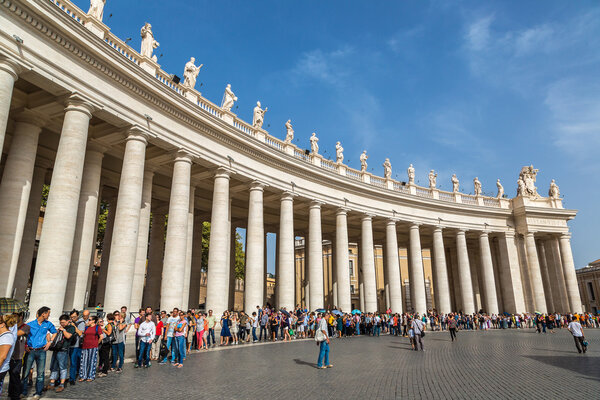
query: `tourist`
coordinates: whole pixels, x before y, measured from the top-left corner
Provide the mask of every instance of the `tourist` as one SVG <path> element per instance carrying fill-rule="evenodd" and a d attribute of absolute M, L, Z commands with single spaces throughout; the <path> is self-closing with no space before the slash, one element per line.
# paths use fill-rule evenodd
<path fill-rule="evenodd" d="M 139 359 L 139 350 L 140 344 L 139 346 L 140 338 L 138 337 L 137 330 L 139 329 L 139 325 L 145 320 L 145 309 L 141 309 L 140 308 L 138 317 L 134 319 L 134 324 L 133 324 L 136 331 L 135 341 L 135 345 L 136 353 L 135 351 L 136 356 L 136 360 Z"/>
<path fill-rule="evenodd" d="M 258 327 L 259 323 L 258 321 L 258 317 L 256 312 L 253 312 L 251 317 L 250 318 L 252 329 L 252 333 L 253 343 L 257 342 L 258 340 L 257 336 L 256 335 L 256 331 Z"/>
<path fill-rule="evenodd" d="M 81 362 L 79 376 L 79 382 L 85 381 L 90 382 L 94 380 L 96 376 L 98 353 L 98 349 L 101 339 L 101 329 L 97 324 L 98 320 L 98 316 L 91 316 L 87 323 L 82 339 L 82 346 Z"/>
<path fill-rule="evenodd" d="M 447 320 L 447 324 L 448 328 L 451 338 L 452 341 L 456 340 L 457 336 L 456 337 L 457 324 L 456 319 L 455 319 L 453 314 L 450 314 L 450 315 Z"/>
<path fill-rule="evenodd" d="M 48 319 L 50 315 L 50 308 L 46 307 L 41 307 L 36 314 L 37 318 L 27 324 L 30 326 L 30 332 L 28 336 L 27 345 L 29 349 L 29 353 L 26 361 L 22 383 L 23 387 L 23 395 L 27 397 L 29 379 L 34 361 L 36 364 L 37 375 L 34 398 L 39 398 L 42 394 L 44 387 L 44 375 L 46 360 L 46 352 L 57 334 L 57 330 L 54 326 Z M 51 335 L 48 341 L 48 334 Z"/>
<path fill-rule="evenodd" d="M 62 392 L 64 389 L 68 371 L 68 353 L 72 340 L 76 334 L 76 329 L 70 322 L 68 315 L 64 314 L 59 317 L 59 321 L 58 334 L 55 340 L 51 345 L 50 349 L 53 350 L 50 366 L 51 373 L 50 380 L 47 390 L 54 389 L 57 378 L 60 379 L 60 383 L 55 392 Z"/>
<path fill-rule="evenodd" d="M 317 368 L 322 369 L 334 367 L 330 362 L 329 358 L 330 348 L 330 341 L 328 333 L 327 323 L 326 318 L 327 320 L 328 313 L 326 313 L 325 316 L 319 314 L 320 318 L 319 323 L 315 335 L 315 340 L 319 345 L 319 353 L 318 357 Z"/>
<path fill-rule="evenodd" d="M 424 351 L 423 337 L 426 326 L 419 318 L 419 314 L 412 320 L 411 327 L 414 331 L 415 351 L 419 350 Z"/>
<path fill-rule="evenodd" d="M 166 329 L 165 327 L 167 340 L 166 345 L 167 349 L 171 351 L 171 363 L 174 363 L 176 351 L 176 345 L 174 339 L 174 332 L 175 326 L 179 320 L 178 315 L 178 309 L 174 308 L 169 318 L 167 318 Z M 164 358 L 159 364 L 166 364 L 168 356 L 168 351 Z"/>
<path fill-rule="evenodd" d="M 222 316 L 221 320 L 220 321 L 221 331 L 220 346 L 227 346 L 231 337 L 230 328 L 231 321 L 230 320 L 228 311 L 225 311 Z"/>
<path fill-rule="evenodd" d="M 213 346 L 216 346 L 216 343 L 214 330 L 216 323 L 216 318 L 213 314 L 213 310 L 209 310 L 207 319 L 208 323 L 208 333 L 207 344 L 207 348 L 210 348 L 211 344 L 211 337 Z"/>
<path fill-rule="evenodd" d="M 114 321 L 115 319 L 114 314 L 107 314 L 107 322 L 105 326 L 104 320 L 100 318 L 99 322 L 103 336 L 100 344 L 99 357 L 99 365 L 101 366 L 101 370 L 97 377 L 103 377 L 107 376 L 110 366 L 110 351 L 115 340 L 115 326 Z"/>
<path fill-rule="evenodd" d="M 263 337 L 263 331 L 264 333 L 264 339 L 267 340 L 268 336 L 267 328 L 268 326 L 268 321 L 269 317 L 266 311 L 267 310 L 262 310 L 258 315 L 260 326 L 259 341 L 262 341 Z"/>
<path fill-rule="evenodd" d="M 152 315 L 153 314 L 149 313 L 145 315 L 145 319 L 139 326 L 137 332 L 138 337 L 140 337 L 140 346 L 139 357 L 137 360 L 137 365 L 140 369 L 142 366 L 147 369 L 150 365 L 150 349 L 154 338 L 156 334 L 156 326 L 152 319 Z"/>
<path fill-rule="evenodd" d="M 112 344 L 112 358 L 111 371 L 114 371 L 118 373 L 122 372 L 122 369 L 124 361 L 125 339 L 125 333 L 128 325 L 125 322 L 126 314 L 116 311 L 113 314 L 115 319 L 113 328 L 115 333 L 115 340 Z"/>
<path fill-rule="evenodd" d="M 186 357 L 186 351 L 185 340 L 187 333 L 188 325 L 183 310 L 179 314 L 179 320 L 176 325 L 174 331 L 174 337 L 176 341 L 177 356 L 176 362 L 172 365 L 179 368 L 183 368 L 183 362 Z"/>
<path fill-rule="evenodd" d="M 156 324 L 156 329 L 155 336 L 152 343 L 150 354 L 150 360 L 159 360 L 160 347 L 162 340 L 164 328 L 164 321 L 166 317 L 166 312 L 162 311 L 160 314 L 160 318 L 158 318 L 158 322 Z"/>
<path fill-rule="evenodd" d="M 22 385 L 21 374 L 26 347 L 28 335 L 30 331 L 30 326 L 24 323 L 24 312 L 17 313 L 18 321 L 16 325 L 17 329 L 17 338 L 10 361 L 10 367 L 9 372 L 10 378 L 8 391 L 8 395 L 11 400 L 20 399 L 22 392 Z"/>
<path fill-rule="evenodd" d="M 196 328 L 197 324 L 196 319 L 194 315 L 191 310 L 188 310 L 186 319 L 188 323 L 188 327 L 186 339 L 187 347 L 186 345 L 187 349 L 186 355 L 190 353 L 192 345 L 195 340 L 196 334 Z M 197 342 L 196 345 L 197 347 Z"/>
<path fill-rule="evenodd" d="M 276 341 L 277 339 L 277 335 L 279 324 L 278 318 L 276 313 L 272 313 L 269 318 L 269 324 L 271 331 L 271 341 Z"/>
<path fill-rule="evenodd" d="M 15 346 L 17 339 L 16 331 L 17 332 L 18 315 L 14 314 L 9 314 L 5 315 L 0 315 L 0 396 L 3 391 L 3 385 L 4 379 L 10 368 L 10 362 Z"/>
<path fill-rule="evenodd" d="M 576 347 L 579 353 L 586 353 L 587 349 L 587 345 L 585 344 L 585 340 L 584 336 L 583 329 L 579 321 L 574 316 L 571 321 L 568 325 L 568 329 L 571 333 L 574 339 Z"/>
<path fill-rule="evenodd" d="M 69 383 L 74 386 L 79 372 L 79 368 L 81 360 L 81 337 L 85 328 L 86 321 L 88 320 L 90 314 L 88 310 L 84 310 L 80 319 L 79 311 L 73 310 L 70 315 L 70 323 L 75 329 L 75 334 L 71 341 L 71 344 L 69 348 L 69 358 L 70 362 L 69 377 Z"/>

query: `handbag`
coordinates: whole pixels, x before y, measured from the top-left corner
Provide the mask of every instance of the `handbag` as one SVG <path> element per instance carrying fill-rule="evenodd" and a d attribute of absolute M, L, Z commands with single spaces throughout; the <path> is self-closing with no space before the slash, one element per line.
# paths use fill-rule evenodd
<path fill-rule="evenodd" d="M 116 337 L 114 324 L 112 327 L 111 334 L 109 335 L 105 335 L 103 339 L 102 340 L 102 344 L 112 344 L 116 342 Z"/>
<path fill-rule="evenodd" d="M 49 345 L 49 350 L 55 351 L 59 351 L 62 350 L 65 340 L 65 338 L 62 331 L 59 331 L 57 335 L 54 338 L 50 346 Z"/>

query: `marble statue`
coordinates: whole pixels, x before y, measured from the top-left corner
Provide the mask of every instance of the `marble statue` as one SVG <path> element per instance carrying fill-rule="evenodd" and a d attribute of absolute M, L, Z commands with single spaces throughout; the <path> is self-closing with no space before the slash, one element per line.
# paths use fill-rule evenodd
<path fill-rule="evenodd" d="M 497 185 L 498 192 L 497 194 L 497 198 L 502 198 L 504 194 L 504 190 L 503 186 L 500 182 L 500 179 L 497 179 L 496 185 Z"/>
<path fill-rule="evenodd" d="M 459 191 L 459 181 L 456 175 L 457 174 L 453 174 L 451 178 L 452 185 L 452 189 L 454 193 L 460 192 Z"/>
<path fill-rule="evenodd" d="M 518 184 L 519 184 L 518 193 L 520 195 L 537 198 L 540 197 L 538 193 L 535 185 L 536 181 L 536 177 L 539 170 L 534 168 L 532 164 L 531 166 L 524 166 L 520 172 Z"/>
<path fill-rule="evenodd" d="M 414 184 L 415 176 L 415 170 L 413 166 L 413 164 L 410 164 L 407 170 L 408 178 L 408 183 L 410 184 Z"/>
<path fill-rule="evenodd" d="M 253 111 L 253 127 L 259 129 L 261 129 L 264 121 L 264 116 L 268 109 L 268 107 L 267 106 L 264 110 L 261 108 L 261 104 L 260 101 L 257 101 L 257 104 Z"/>
<path fill-rule="evenodd" d="M 386 179 L 390 179 L 392 174 L 392 167 L 389 158 L 386 158 L 383 164 L 384 170 L 384 176 Z"/>
<path fill-rule="evenodd" d="M 432 169 L 428 175 L 429 181 L 429 185 L 430 189 L 434 189 L 436 188 L 437 174 Z"/>
<path fill-rule="evenodd" d="M 156 62 L 156 57 L 152 55 L 154 49 L 160 46 L 158 42 L 154 38 L 152 30 L 151 24 L 146 22 L 144 26 L 141 29 L 141 38 L 142 38 L 140 54 L 144 57 L 151 58 Z"/>
<path fill-rule="evenodd" d="M 478 177 L 475 177 L 473 181 L 474 183 L 474 190 L 475 196 L 481 196 L 482 194 L 482 187 L 481 183 L 478 179 Z"/>
<path fill-rule="evenodd" d="M 222 102 L 221 108 L 226 111 L 230 111 L 234 104 L 234 102 L 238 100 L 238 99 L 235 95 L 231 89 L 231 84 L 227 84 L 224 94 Z"/>
<path fill-rule="evenodd" d="M 336 163 L 340 164 L 342 163 L 344 158 L 343 153 L 344 150 L 339 141 L 336 144 Z"/>
<path fill-rule="evenodd" d="M 286 144 L 290 144 L 294 138 L 294 131 L 291 122 L 291 120 L 289 120 L 285 123 L 286 131 L 286 135 L 285 142 Z"/>
<path fill-rule="evenodd" d="M 311 153 L 316 155 L 316 153 L 317 155 L 319 150 L 318 141 L 319 140 L 316 136 L 316 133 L 314 132 L 313 132 L 310 138 L 311 149 Z"/>
<path fill-rule="evenodd" d="M 183 74 L 184 78 L 183 86 L 189 89 L 194 89 L 196 82 L 197 77 L 201 68 L 202 68 L 203 64 L 201 64 L 198 66 L 195 65 L 195 58 L 191 57 L 189 61 L 185 65 Z"/>
<path fill-rule="evenodd" d="M 368 157 L 366 153 L 366 151 L 365 149 L 361 155 L 360 154 L 361 172 L 366 172 L 367 170 L 368 165 L 367 162 Z"/>
<path fill-rule="evenodd" d="M 559 199 L 560 197 L 560 193 L 558 185 L 556 184 L 554 179 L 552 179 L 550 184 L 549 193 L 549 197 L 553 199 Z"/>
<path fill-rule="evenodd" d="M 107 0 L 90 0 L 90 7 L 88 13 L 88 15 L 92 16 L 100 21 L 102 21 L 103 17 L 103 12 L 106 1 Z"/>

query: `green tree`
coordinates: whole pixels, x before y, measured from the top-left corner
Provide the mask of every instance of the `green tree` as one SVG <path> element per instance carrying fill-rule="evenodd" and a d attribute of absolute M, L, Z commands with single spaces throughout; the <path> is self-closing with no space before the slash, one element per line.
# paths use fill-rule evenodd
<path fill-rule="evenodd" d="M 245 275 L 245 253 L 243 248 L 242 239 L 240 234 L 236 232 L 235 249 L 235 278 L 243 280 Z M 208 269 L 208 255 L 210 240 L 210 236 L 211 226 L 209 222 L 204 222 L 202 232 L 202 271 L 206 272 Z"/>

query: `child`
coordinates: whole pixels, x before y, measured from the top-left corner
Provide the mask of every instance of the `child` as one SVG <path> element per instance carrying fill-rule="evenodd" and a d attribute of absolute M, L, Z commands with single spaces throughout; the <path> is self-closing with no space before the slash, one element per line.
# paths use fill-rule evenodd
<path fill-rule="evenodd" d="M 411 327 L 408 332 L 409 339 L 411 344 L 412 350 L 415 350 L 416 342 L 415 344 L 414 335 L 414 331 L 412 327 Z"/>

